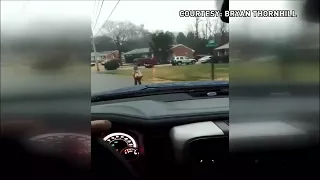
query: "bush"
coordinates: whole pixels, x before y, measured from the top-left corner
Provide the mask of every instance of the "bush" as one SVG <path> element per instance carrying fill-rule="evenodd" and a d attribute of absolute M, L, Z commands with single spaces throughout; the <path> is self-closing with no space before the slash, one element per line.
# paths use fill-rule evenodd
<path fill-rule="evenodd" d="M 119 62 L 114 60 L 110 61 L 109 61 L 104 64 L 105 69 L 108 70 L 117 70 L 115 69 L 119 68 Z"/>

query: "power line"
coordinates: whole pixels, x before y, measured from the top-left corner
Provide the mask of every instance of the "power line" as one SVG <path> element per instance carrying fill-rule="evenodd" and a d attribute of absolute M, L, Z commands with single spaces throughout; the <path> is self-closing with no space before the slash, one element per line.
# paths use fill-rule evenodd
<path fill-rule="evenodd" d="M 99 30 L 99 32 L 98 30 L 96 34 L 98 34 L 100 32 L 104 25 L 109 19 L 113 13 L 120 1 L 121 0 L 118 0 L 117 4 L 115 5 L 112 11 L 109 15 L 105 22 L 103 23 Z"/>
<path fill-rule="evenodd" d="M 91 19 L 92 17 L 91 24 L 92 26 L 93 22 L 92 20 L 94 19 L 96 12 L 95 14 L 96 10 L 95 12 L 97 5 L 98 4 L 100 3 L 96 0 L 95 0 L 93 8 L 92 16 Z M 97 4 L 97 2 L 98 2 L 98 3 Z"/>
<path fill-rule="evenodd" d="M 93 19 L 92 22 L 92 28 L 94 28 L 96 26 L 98 19 L 100 15 L 101 9 L 103 5 L 103 1 L 96 0 L 97 4 L 96 2 L 96 7 L 94 13 L 93 11 L 94 14 L 92 18 Z M 99 13 L 98 11 L 99 5 L 100 7 Z M 102 2 L 101 4 L 99 3 Z"/>
<path fill-rule="evenodd" d="M 97 26 L 97 21 L 98 21 L 101 11 L 101 10 L 103 6 L 104 0 L 102 0 L 102 4 L 101 4 L 99 12 L 94 25 L 93 29 L 95 29 L 96 24 Z"/>

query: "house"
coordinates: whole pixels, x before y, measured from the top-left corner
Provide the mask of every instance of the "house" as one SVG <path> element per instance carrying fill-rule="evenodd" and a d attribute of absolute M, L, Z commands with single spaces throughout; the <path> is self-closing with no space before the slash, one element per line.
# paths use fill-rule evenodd
<path fill-rule="evenodd" d="M 142 48 L 138 49 L 135 49 L 128 52 L 124 53 L 125 58 L 125 62 L 128 63 L 132 63 L 135 58 L 149 58 L 153 56 L 152 53 L 151 53 L 149 48 Z"/>
<path fill-rule="evenodd" d="M 193 58 L 193 57 L 195 50 L 192 49 L 182 44 L 176 44 L 178 45 L 173 45 L 171 49 L 172 51 L 172 56 L 186 56 L 192 58 Z"/>
<path fill-rule="evenodd" d="M 116 59 L 120 59 L 119 51 L 118 50 L 115 50 L 111 51 L 105 51 L 100 53 L 103 54 L 104 54 L 106 60 Z"/>
<path fill-rule="evenodd" d="M 125 61 L 128 63 L 132 63 L 135 58 L 149 58 L 153 57 L 153 55 L 150 51 L 150 48 L 142 48 L 138 49 L 135 49 L 128 52 L 124 53 L 125 57 Z M 171 47 L 172 53 L 168 60 L 172 58 L 172 56 L 186 56 L 192 58 L 195 51 L 195 50 L 192 49 L 182 44 L 176 44 L 178 45 L 174 45 Z"/>
<path fill-rule="evenodd" d="M 104 55 L 98 52 L 91 52 L 91 62 L 95 62 L 97 59 L 98 62 L 102 62 L 104 59 Z"/>
<path fill-rule="evenodd" d="M 94 53 L 93 51 L 91 54 L 91 61 L 95 61 L 95 57 L 96 57 L 98 62 L 101 62 L 106 60 L 119 59 L 119 51 L 117 50 L 113 50 L 115 51 L 110 51 L 98 52 Z"/>
<path fill-rule="evenodd" d="M 225 44 L 219 47 L 214 49 L 214 58 L 216 63 L 229 63 L 229 43 Z"/>
<path fill-rule="evenodd" d="M 215 48 L 216 54 L 218 56 L 225 56 L 229 55 L 229 43 L 228 43 L 226 44 L 225 44 L 217 48 Z"/>

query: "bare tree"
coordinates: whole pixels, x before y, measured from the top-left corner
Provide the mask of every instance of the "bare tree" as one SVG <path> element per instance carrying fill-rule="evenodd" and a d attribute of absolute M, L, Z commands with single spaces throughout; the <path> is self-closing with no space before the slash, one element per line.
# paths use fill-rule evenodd
<path fill-rule="evenodd" d="M 203 37 L 207 39 L 207 38 L 211 36 L 213 37 L 218 33 L 219 29 L 219 19 L 217 18 L 206 18 L 206 19 L 204 23 L 203 25 L 202 23 L 202 31 L 201 29 Z"/>
<path fill-rule="evenodd" d="M 229 29 L 228 24 L 227 24 L 223 22 L 218 18 L 207 18 L 206 21 L 207 37 L 211 36 L 212 37 L 213 37 L 215 42 L 225 42 L 226 40 L 227 35 L 229 31 Z"/>
<path fill-rule="evenodd" d="M 202 24 L 201 30 L 201 34 L 204 39 L 207 39 L 207 33 L 208 29 L 207 26 L 207 22 L 206 24 Z"/>
<path fill-rule="evenodd" d="M 212 36 L 213 38 L 218 32 L 219 34 L 219 19 L 215 18 L 207 18 L 206 21 L 207 26 L 208 36 Z"/>
<path fill-rule="evenodd" d="M 221 33 L 220 38 L 221 38 L 220 41 L 222 43 L 227 43 L 229 41 L 228 38 L 229 28 L 228 24 L 224 23 L 225 22 L 220 21 L 220 35 Z"/>
<path fill-rule="evenodd" d="M 131 39 L 135 39 L 140 37 L 141 33 L 141 29 L 143 29 L 143 26 L 138 26 L 128 21 L 107 21 L 103 26 L 102 33 L 111 38 L 115 41 L 119 43 Z"/>
<path fill-rule="evenodd" d="M 220 26 L 219 24 L 220 28 L 220 32 L 222 33 L 226 33 L 229 32 L 229 28 L 228 24 L 221 21 L 220 22 Z"/>
<path fill-rule="evenodd" d="M 190 32 L 194 32 L 194 28 L 193 25 L 188 25 L 187 27 L 187 31 Z"/>
<path fill-rule="evenodd" d="M 136 39 L 143 37 L 145 35 L 144 26 L 145 25 L 142 25 L 138 26 L 129 21 L 107 21 L 103 26 L 102 30 L 102 34 L 103 34 L 111 38 L 115 42 L 118 52 L 119 50 L 119 55 L 121 58 L 122 48 L 122 43 L 125 41 Z"/>
<path fill-rule="evenodd" d="M 202 21 L 198 16 L 197 18 L 196 16 L 194 25 L 195 29 L 195 34 L 196 38 L 199 38 L 199 27 L 201 21 Z"/>

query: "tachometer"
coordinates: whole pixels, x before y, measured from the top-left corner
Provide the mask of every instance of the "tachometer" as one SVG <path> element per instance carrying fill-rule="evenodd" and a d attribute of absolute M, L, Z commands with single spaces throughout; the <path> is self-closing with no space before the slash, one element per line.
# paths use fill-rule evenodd
<path fill-rule="evenodd" d="M 102 139 L 107 142 L 116 149 L 116 151 L 120 152 L 124 149 L 129 148 L 138 148 L 137 145 L 137 144 L 133 137 L 127 134 L 123 133 L 112 133 Z"/>

